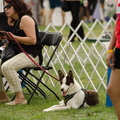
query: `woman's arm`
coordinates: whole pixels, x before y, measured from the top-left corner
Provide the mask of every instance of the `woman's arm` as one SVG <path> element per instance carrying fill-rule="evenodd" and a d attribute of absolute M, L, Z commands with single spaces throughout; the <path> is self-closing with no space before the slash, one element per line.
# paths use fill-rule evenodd
<path fill-rule="evenodd" d="M 116 42 L 115 29 L 114 27 L 114 29 L 111 41 L 110 42 L 108 48 L 106 62 L 107 66 L 111 68 L 111 69 L 115 69 L 113 68 L 114 64 L 114 49 Z"/>
<path fill-rule="evenodd" d="M 115 28 L 114 27 L 112 38 L 109 44 L 108 49 L 109 50 L 110 50 L 114 49 L 116 42 L 115 32 Z"/>
<path fill-rule="evenodd" d="M 34 20 L 30 17 L 28 16 L 23 16 L 21 19 L 20 25 L 20 29 L 22 29 L 26 35 L 26 37 L 15 36 L 16 40 L 20 43 L 27 45 L 35 45 L 37 40 L 36 39 L 35 24 Z"/>

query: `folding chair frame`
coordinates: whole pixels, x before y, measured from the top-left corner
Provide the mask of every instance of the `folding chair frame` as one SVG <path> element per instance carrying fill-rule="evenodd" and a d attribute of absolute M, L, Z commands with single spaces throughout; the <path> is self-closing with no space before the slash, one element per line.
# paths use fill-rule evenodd
<path fill-rule="evenodd" d="M 37 92 L 41 93 L 42 94 L 44 98 L 48 98 L 47 97 L 45 93 L 39 86 L 40 83 L 45 87 L 56 96 L 56 97 L 59 101 L 60 99 L 56 93 L 46 85 L 42 82 L 42 79 L 45 73 L 46 72 L 42 70 L 42 72 L 39 78 L 34 75 L 30 70 L 41 70 L 41 68 L 37 67 L 28 67 L 23 69 L 24 72 L 18 71 L 19 76 L 22 81 L 22 83 L 21 84 L 25 86 L 29 93 L 27 93 L 31 96 L 30 97 L 28 100 L 28 104 L 29 104 L 32 98 L 35 93 L 38 94 Z M 50 40 L 48 35 L 48 38 L 44 39 L 46 38 L 43 39 L 42 37 L 42 41 L 43 47 L 47 45 L 48 46 L 53 46 L 55 47 L 52 54 L 51 54 L 50 58 L 45 66 L 43 66 L 41 67 L 45 70 L 49 70 L 53 68 L 50 66 L 49 65 L 55 53 L 56 52 L 61 40 L 62 40 L 62 36 L 61 33 L 54 33 L 56 34 L 52 36 L 54 36 L 52 40 L 50 37 Z M 36 84 L 31 80 L 27 77 L 29 75 L 36 79 L 37 80 L 37 84 Z M 32 89 L 32 93 L 31 91 Z"/>

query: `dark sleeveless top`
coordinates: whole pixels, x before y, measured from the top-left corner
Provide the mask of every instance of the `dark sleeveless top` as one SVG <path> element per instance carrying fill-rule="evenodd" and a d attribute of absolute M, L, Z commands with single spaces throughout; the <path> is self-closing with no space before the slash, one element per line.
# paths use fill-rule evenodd
<path fill-rule="evenodd" d="M 34 57 L 36 57 L 38 54 L 39 58 L 39 64 L 41 65 L 43 60 L 42 55 L 42 46 L 41 41 L 39 37 L 39 32 L 38 27 L 36 23 L 35 21 L 35 23 L 36 36 L 37 40 L 36 45 L 29 45 L 21 44 L 20 42 L 20 44 L 26 52 Z M 21 31 L 19 24 L 20 26 L 20 19 L 18 19 L 15 23 L 13 33 L 14 35 L 19 36 L 25 37 L 26 35 L 22 29 Z M 16 54 L 18 54 L 22 52 L 18 46 L 16 42 L 15 44 L 15 40 L 13 44 L 14 49 L 16 52 Z"/>

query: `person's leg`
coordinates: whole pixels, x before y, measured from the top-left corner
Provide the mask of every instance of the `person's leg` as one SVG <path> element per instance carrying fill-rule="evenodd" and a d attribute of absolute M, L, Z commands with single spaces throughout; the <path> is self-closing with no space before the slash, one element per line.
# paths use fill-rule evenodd
<path fill-rule="evenodd" d="M 11 101 L 10 100 L 6 93 L 6 91 L 5 91 L 3 82 L 1 70 L 1 65 L 0 68 L 0 103 L 3 103 Z M 0 65 L 1 63 L 1 58 L 0 60 Z"/>
<path fill-rule="evenodd" d="M 49 17 L 49 23 L 52 23 L 52 15 L 54 11 L 55 10 L 51 8 L 50 10 Z"/>
<path fill-rule="evenodd" d="M 81 19 L 79 15 L 80 9 L 80 2 L 78 1 L 69 1 L 69 3 L 71 7 L 72 20 L 71 25 L 73 27 L 74 31 L 80 22 L 81 20 Z M 81 25 L 77 32 L 79 36 L 83 39 L 84 37 L 84 31 L 82 26 Z M 69 37 L 70 39 L 70 37 L 72 34 L 73 33 L 71 29 L 70 31 L 68 39 Z M 74 41 L 74 37 L 76 36 L 74 36 L 71 41 Z"/>
<path fill-rule="evenodd" d="M 54 4 L 55 9 L 56 7 L 60 7 L 60 9 L 62 5 L 62 1 L 60 0 L 51 0 L 55 3 Z M 62 24 L 66 23 L 65 22 L 65 13 L 62 9 L 61 15 L 62 17 Z"/>
<path fill-rule="evenodd" d="M 108 85 L 107 91 L 109 96 L 110 96 L 111 99 L 115 109 L 118 119 L 119 120 L 120 120 L 120 69 L 116 69 L 112 71 L 109 84 Z"/>
<path fill-rule="evenodd" d="M 45 9 L 41 9 L 40 11 L 41 19 L 41 25 L 45 25 L 46 23 L 46 10 Z"/>
<path fill-rule="evenodd" d="M 53 0 L 49 0 L 50 7 L 49 18 L 49 23 L 52 23 L 52 15 L 54 11 L 55 5 L 54 1 Z"/>
<path fill-rule="evenodd" d="M 92 1 L 94 0 L 88 0 L 89 4 L 88 6 L 89 16 L 89 21 L 92 22 L 93 20 L 93 15 L 97 2 L 97 0 Z"/>
<path fill-rule="evenodd" d="M 104 1 L 106 0 L 100 0 L 102 9 L 104 12 Z"/>
<path fill-rule="evenodd" d="M 33 62 L 23 53 L 21 53 L 8 60 L 4 63 L 3 64 L 1 67 L 1 70 L 4 76 L 8 82 L 9 84 L 10 90 L 13 94 L 14 92 L 16 96 L 14 101 L 17 105 L 18 104 L 24 101 L 25 100 L 24 96 L 22 92 L 21 84 L 21 80 L 20 80 L 18 75 L 17 72 L 18 71 L 22 69 L 23 68 L 28 67 L 35 66 Z M 31 57 L 38 63 L 39 63 L 39 58 L 37 57 L 35 58 Z"/>
<path fill-rule="evenodd" d="M 62 24 L 66 23 L 65 22 L 65 12 L 63 11 L 61 12 L 62 20 Z"/>
<path fill-rule="evenodd" d="M 80 12 L 80 2 L 79 1 L 76 1 L 75 5 L 73 5 L 73 7 L 70 8 L 72 9 L 72 16 L 73 16 L 73 21 L 72 21 L 71 25 L 75 30 L 81 21 L 81 19 L 79 13 Z M 78 34 L 81 38 L 84 39 L 84 30 L 83 30 L 83 27 L 81 26 L 79 28 L 77 32 Z M 76 7 L 75 7 L 76 6 Z M 79 40 L 79 39 L 78 40 Z"/>

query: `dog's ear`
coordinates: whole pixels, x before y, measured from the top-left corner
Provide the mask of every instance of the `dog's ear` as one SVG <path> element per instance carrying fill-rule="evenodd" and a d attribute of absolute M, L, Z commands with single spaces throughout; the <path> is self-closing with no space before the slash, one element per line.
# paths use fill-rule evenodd
<path fill-rule="evenodd" d="M 64 77 L 64 75 L 61 70 L 58 70 L 58 74 L 60 82 Z"/>
<path fill-rule="evenodd" d="M 73 79 L 73 74 L 71 69 L 68 73 L 68 77 L 72 79 Z"/>

